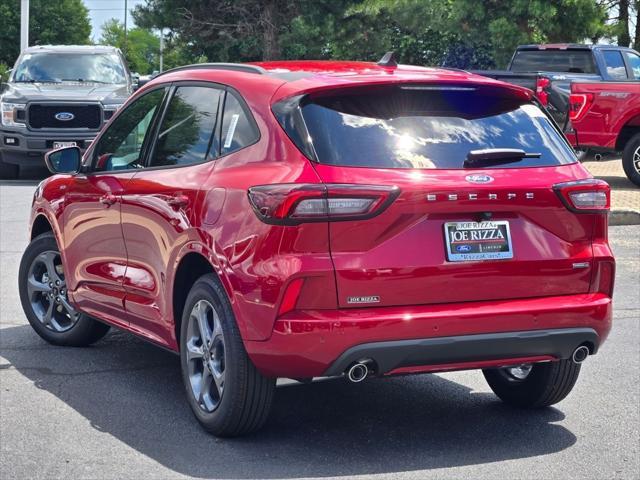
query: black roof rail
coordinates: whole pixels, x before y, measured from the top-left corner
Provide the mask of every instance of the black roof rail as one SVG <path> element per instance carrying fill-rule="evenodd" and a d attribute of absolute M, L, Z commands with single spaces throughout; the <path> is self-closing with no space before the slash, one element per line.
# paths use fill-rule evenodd
<path fill-rule="evenodd" d="M 157 75 L 154 79 L 166 74 L 186 70 L 196 69 L 201 70 L 224 70 L 258 74 L 262 75 L 268 73 L 265 69 L 256 65 L 237 63 L 200 63 L 198 64 L 194 64 L 177 67 L 165 71 Z"/>

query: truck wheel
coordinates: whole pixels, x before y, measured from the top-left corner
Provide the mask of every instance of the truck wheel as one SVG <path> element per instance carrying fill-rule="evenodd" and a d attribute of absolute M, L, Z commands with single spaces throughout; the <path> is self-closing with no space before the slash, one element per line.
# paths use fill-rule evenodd
<path fill-rule="evenodd" d="M 557 361 L 517 366 L 483 370 L 483 374 L 493 392 L 504 402 L 514 406 L 528 408 L 536 408 L 550 406 L 563 400 L 570 392 L 575 384 L 580 372 L 580 365 L 570 359 Z"/>
<path fill-rule="evenodd" d="M 19 174 L 19 166 L 14 164 L 5 163 L 2 158 L 0 154 L 0 179 L 14 179 L 18 178 Z"/>
<path fill-rule="evenodd" d="M 270 410 L 275 389 L 275 379 L 263 376 L 256 368 L 248 357 L 229 302 L 221 285 L 215 275 L 209 274 L 198 279 L 191 289 L 186 301 L 182 316 L 180 339 L 181 367 L 183 380 L 189 404 L 196 418 L 205 429 L 216 436 L 227 437 L 240 436 L 257 430 L 265 423 Z"/>
<path fill-rule="evenodd" d="M 67 298 L 66 285 L 59 249 L 52 233 L 48 232 L 36 237 L 29 245 L 23 255 L 19 270 L 19 293 L 22 306 L 29 323 L 39 336 L 51 344 L 63 346 L 87 346 L 101 339 L 109 330 L 109 326 L 99 322 L 86 315 L 79 312 L 71 305 Z"/>
<path fill-rule="evenodd" d="M 631 182 L 640 187 L 640 134 L 635 134 L 627 143 L 624 149 L 622 159 L 623 167 L 626 175 Z"/>

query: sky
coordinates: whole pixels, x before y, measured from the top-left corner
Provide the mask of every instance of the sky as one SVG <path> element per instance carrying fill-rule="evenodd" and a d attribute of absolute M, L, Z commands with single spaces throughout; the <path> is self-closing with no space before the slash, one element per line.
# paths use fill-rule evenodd
<path fill-rule="evenodd" d="M 92 27 L 92 31 L 91 38 L 96 41 L 101 37 L 101 27 L 107 19 L 116 18 L 123 23 L 124 19 L 124 0 L 83 0 L 89 11 Z M 131 11 L 136 5 L 144 3 L 144 0 L 127 0 L 128 10 Z M 133 25 L 133 20 L 129 12 L 128 19 L 128 26 Z"/>

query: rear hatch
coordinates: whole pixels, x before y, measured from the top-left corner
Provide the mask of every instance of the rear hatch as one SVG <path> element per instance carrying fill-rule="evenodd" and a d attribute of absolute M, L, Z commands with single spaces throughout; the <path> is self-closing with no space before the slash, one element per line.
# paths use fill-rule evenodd
<path fill-rule="evenodd" d="M 306 96 L 299 101 L 299 127 L 308 131 L 291 137 L 313 158 L 316 171 L 332 192 L 333 185 L 369 186 L 397 187 L 400 191 L 393 202 L 379 202 L 380 211 L 356 220 L 329 221 L 330 249 L 335 268 L 339 306 L 345 308 L 368 306 L 395 306 L 506 299 L 588 293 L 591 279 L 591 241 L 597 214 L 572 213 L 552 186 L 588 177 L 570 148 L 546 115 L 518 92 L 493 86 L 410 85 L 350 89 Z M 303 137 L 311 141 L 302 146 Z"/>

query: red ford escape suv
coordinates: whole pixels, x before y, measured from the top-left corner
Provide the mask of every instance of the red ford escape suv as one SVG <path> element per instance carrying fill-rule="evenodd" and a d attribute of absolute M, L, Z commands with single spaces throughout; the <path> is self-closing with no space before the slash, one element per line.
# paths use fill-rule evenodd
<path fill-rule="evenodd" d="M 75 146 L 49 152 L 46 163 L 56 175 L 39 184 L 32 203 L 31 242 L 23 256 L 19 274 L 21 302 L 32 327 L 49 343 L 82 347 L 100 339 L 114 325 L 180 354 L 187 400 L 200 423 L 214 435 L 240 435 L 259 428 L 268 416 L 277 377 L 300 379 L 342 375 L 356 383 L 368 377 L 481 368 L 491 388 L 504 402 L 525 407 L 542 407 L 561 401 L 572 389 L 585 357 L 596 352 L 610 331 L 615 261 L 607 242 L 608 184 L 591 178 L 556 127 L 526 89 L 459 71 L 402 66 L 388 58 L 376 63 L 303 61 L 250 64 L 204 64 L 169 70 L 141 89 L 121 108 L 81 159 Z"/>

